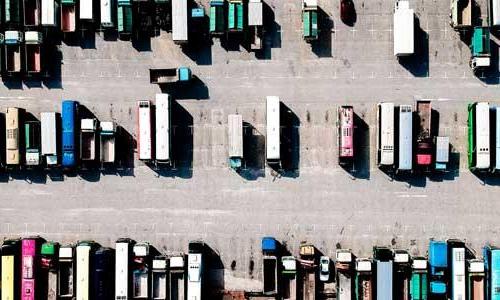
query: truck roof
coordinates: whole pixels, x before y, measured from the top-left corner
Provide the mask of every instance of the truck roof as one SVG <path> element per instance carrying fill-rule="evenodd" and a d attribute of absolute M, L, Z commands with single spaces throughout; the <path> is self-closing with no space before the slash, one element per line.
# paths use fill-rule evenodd
<path fill-rule="evenodd" d="M 82 119 L 81 122 L 81 130 L 84 131 L 89 131 L 93 132 L 96 130 L 97 126 L 97 121 L 94 117 L 93 119 Z"/>
<path fill-rule="evenodd" d="M 248 4 L 248 25 L 251 26 L 262 26 L 263 24 L 263 4 L 261 0 L 250 0 Z"/>
<path fill-rule="evenodd" d="M 106 135 L 113 134 L 116 130 L 116 123 L 111 121 L 102 121 L 104 122 L 100 122 L 101 131 L 101 135 Z"/>
<path fill-rule="evenodd" d="M 262 247 L 262 251 L 275 251 L 277 247 L 276 239 L 275 241 L 274 237 L 265 237 L 263 238 L 262 239 L 262 244 L 261 242 Z"/>
<path fill-rule="evenodd" d="M 352 262 L 352 254 L 350 250 L 342 249 L 340 249 L 336 251 L 336 262 L 344 263 L 348 263 Z"/>
<path fill-rule="evenodd" d="M 170 264 L 170 268 L 183 268 L 184 266 L 184 256 L 173 256 L 169 258 Z"/>
<path fill-rule="evenodd" d="M 409 1 L 397 1 L 395 4 L 395 9 L 393 19 L 394 25 L 393 23 L 394 29 L 393 33 L 394 35 L 394 55 L 398 56 L 401 55 L 409 55 L 414 53 L 414 10 L 409 8 Z"/>
<path fill-rule="evenodd" d="M 187 8 L 187 0 L 172 0 L 172 40 L 180 42 L 184 42 L 188 40 L 188 24 L 187 13 L 188 15 Z"/>

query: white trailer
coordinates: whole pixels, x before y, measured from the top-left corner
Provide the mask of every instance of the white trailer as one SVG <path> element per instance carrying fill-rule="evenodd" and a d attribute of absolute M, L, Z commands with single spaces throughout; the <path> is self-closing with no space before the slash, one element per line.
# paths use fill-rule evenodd
<path fill-rule="evenodd" d="M 452 269 L 451 267 L 452 275 L 452 295 L 451 300 L 459 300 L 466 299 L 466 289 L 465 266 L 465 248 L 452 248 Z"/>
<path fill-rule="evenodd" d="M 41 22 L 42 26 L 52 27 L 57 25 L 56 21 L 56 17 L 57 3 L 55 0 L 41 0 L 41 4 L 42 8 L 41 11 L 42 13 L 41 18 Z"/>
<path fill-rule="evenodd" d="M 91 246 L 88 244 L 83 244 L 76 247 L 76 300 L 88 300 L 90 293 L 90 264 Z"/>
<path fill-rule="evenodd" d="M 151 110 L 151 102 L 147 100 L 143 100 L 138 102 L 138 136 L 139 160 L 152 160 L 152 148 Z"/>
<path fill-rule="evenodd" d="M 280 160 L 280 101 L 279 97 L 275 96 L 267 96 L 266 109 L 266 158 L 269 164 L 279 164 Z"/>
<path fill-rule="evenodd" d="M 172 0 L 172 38 L 175 44 L 183 44 L 188 42 L 188 9 L 187 0 Z"/>
<path fill-rule="evenodd" d="M 188 256 L 188 274 L 187 297 L 188 300 L 201 300 L 202 280 L 202 254 L 198 253 L 190 253 Z"/>
<path fill-rule="evenodd" d="M 115 25 L 114 24 L 112 20 L 112 0 L 100 0 L 100 17 L 101 27 L 104 28 L 111 28 Z"/>
<path fill-rule="evenodd" d="M 79 16 L 80 20 L 87 20 L 92 21 L 93 17 L 93 0 L 79 0 Z"/>
<path fill-rule="evenodd" d="M 56 112 L 41 112 L 41 154 L 45 157 L 47 166 L 53 166 L 57 165 L 58 161 L 57 154 L 57 143 L 56 120 Z"/>
<path fill-rule="evenodd" d="M 409 1 L 400 1 L 395 2 L 393 30 L 394 38 L 394 56 L 406 56 L 414 54 L 414 10 L 409 8 Z"/>
<path fill-rule="evenodd" d="M 116 252 L 115 257 L 115 300 L 125 300 L 130 299 L 130 285 L 131 281 L 130 270 L 131 241 L 127 239 L 123 239 L 117 241 L 115 245 Z"/>
<path fill-rule="evenodd" d="M 243 126 L 242 115 L 232 114 L 228 116 L 228 136 L 229 158 L 230 166 L 235 169 L 240 168 L 242 164 L 243 152 Z"/>
<path fill-rule="evenodd" d="M 378 164 L 384 166 L 390 166 L 394 164 L 394 103 L 379 103 L 378 106 L 377 122 L 378 126 L 377 142 L 378 158 Z"/>
<path fill-rule="evenodd" d="M 488 0 L 489 4 L 490 16 L 491 21 L 490 22 L 490 26 L 494 27 L 500 25 L 500 0 Z"/>
<path fill-rule="evenodd" d="M 156 156 L 156 161 L 159 163 L 171 163 L 171 131 L 170 127 L 171 122 L 170 111 L 170 94 L 156 94 L 156 114 L 155 119 L 156 125 L 155 129 L 156 137 L 156 146 L 155 150 Z"/>
<path fill-rule="evenodd" d="M 399 145 L 398 170 L 403 171 L 411 171 L 412 167 L 413 153 L 412 155 L 413 143 L 412 135 L 413 131 L 412 106 L 410 105 L 401 105 L 399 111 Z"/>
<path fill-rule="evenodd" d="M 248 5 L 248 25 L 250 34 L 252 37 L 251 50 L 257 50 L 262 49 L 262 37 L 263 15 L 263 5 L 262 0 L 249 0 Z"/>

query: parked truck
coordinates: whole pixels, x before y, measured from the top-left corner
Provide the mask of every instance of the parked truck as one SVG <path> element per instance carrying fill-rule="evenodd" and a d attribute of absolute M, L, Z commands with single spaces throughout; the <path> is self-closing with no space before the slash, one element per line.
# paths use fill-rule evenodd
<path fill-rule="evenodd" d="M 41 59 L 41 51 L 43 39 L 43 33 L 36 31 L 27 31 L 25 34 L 25 67 L 27 76 L 32 76 L 40 74 L 42 70 Z"/>
<path fill-rule="evenodd" d="M 75 1 L 77 0 L 61 0 L 60 6 L 61 4 L 60 11 L 61 15 L 60 19 L 61 25 L 61 31 L 64 33 L 68 33 L 75 32 L 76 28 L 76 6 Z"/>
<path fill-rule="evenodd" d="M 449 163 L 449 154 L 450 150 L 449 137 L 442 136 L 438 136 L 435 140 L 436 148 L 435 171 L 446 171 L 448 163 Z"/>
<path fill-rule="evenodd" d="M 24 40 L 23 32 L 17 31 L 6 31 L 5 34 L 4 47 L 5 45 L 4 53 L 5 51 L 5 70 L 8 75 L 15 75 L 20 73 L 22 69 L 21 66 L 21 44 Z"/>
<path fill-rule="evenodd" d="M 45 286 L 44 294 L 42 298 L 49 300 L 57 300 L 57 277 L 58 261 L 56 256 L 59 249 L 59 244 L 54 242 L 47 242 L 42 244 L 41 251 L 41 267 L 43 274 L 43 282 L 42 286 Z"/>
<path fill-rule="evenodd" d="M 131 0 L 117 0 L 117 25 L 119 37 L 123 39 L 131 37 L 133 27 L 132 8 Z"/>
<path fill-rule="evenodd" d="M 414 10 L 409 8 L 409 1 L 399 0 L 395 2 L 393 21 L 394 31 L 393 29 L 394 51 L 394 55 L 397 57 L 402 56 L 406 56 L 414 54 Z"/>
<path fill-rule="evenodd" d="M 189 82 L 192 78 L 192 74 L 190 68 L 186 67 L 181 67 L 177 68 L 169 68 L 153 69 L 149 69 L 150 73 L 150 84 L 159 84 L 180 83 L 185 83 Z"/>
<path fill-rule="evenodd" d="M 54 0 L 41 0 L 41 25 L 48 28 L 52 28 L 56 26 L 58 21 L 57 18 L 56 11 L 58 10 L 59 6 L 59 2 Z"/>
<path fill-rule="evenodd" d="M 40 4 L 40 0 L 24 0 L 24 6 L 23 4 L 24 14 L 24 24 L 25 28 L 32 28 L 37 26 L 40 25 L 40 11 L 41 13 Z"/>
<path fill-rule="evenodd" d="M 314 300 L 316 297 L 316 274 L 315 270 L 317 265 L 316 260 L 316 254 L 315 249 L 313 245 L 305 242 L 301 242 L 299 253 L 300 255 L 300 263 L 302 271 L 302 280 L 303 284 L 302 289 L 302 300 Z"/>
<path fill-rule="evenodd" d="M 114 296 L 114 292 L 112 288 L 111 288 L 114 284 L 114 277 L 109 275 L 114 271 L 114 255 L 115 253 L 113 249 L 106 247 L 101 247 L 96 250 L 93 256 L 93 262 L 94 268 L 91 269 L 92 274 L 91 278 L 93 279 L 91 283 L 91 299 L 101 300 L 112 299 Z"/>
<path fill-rule="evenodd" d="M 234 114 L 230 114 L 228 117 L 228 137 L 229 159 L 229 164 L 231 168 L 237 171 L 241 169 L 242 165 L 243 157 L 243 122 L 242 115 Z"/>
<path fill-rule="evenodd" d="M 474 4 L 474 0 L 451 0 L 451 6 L 450 10 L 451 10 L 450 14 L 451 20 L 450 25 L 456 30 L 464 29 L 471 27 L 472 23 L 472 8 Z"/>
<path fill-rule="evenodd" d="M 297 300 L 297 264 L 296 260 L 294 256 L 283 256 L 281 259 L 281 264 L 282 264 L 281 268 L 283 277 L 283 282 L 282 287 L 281 294 L 284 300 Z"/>
<path fill-rule="evenodd" d="M 317 0 L 303 0 L 302 11 L 303 34 L 303 38 L 307 41 L 313 41 L 318 39 L 319 32 L 318 31 L 318 5 Z"/>
<path fill-rule="evenodd" d="M 194 252 L 190 250 L 190 252 L 188 255 L 188 271 L 187 294 L 187 300 L 202 300 L 203 273 L 203 257 L 202 253 L 198 252 Z"/>
<path fill-rule="evenodd" d="M 278 290 L 278 281 L 277 248 L 277 244 L 276 240 L 272 237 L 264 237 L 262 240 L 263 268 L 263 291 L 264 295 L 273 295 L 277 294 Z"/>
<path fill-rule="evenodd" d="M 152 262 L 152 292 L 151 290 L 152 299 L 157 300 L 167 300 L 167 281 L 168 277 L 167 270 L 167 258 L 164 256 L 156 256 Z"/>
<path fill-rule="evenodd" d="M 490 29 L 487 27 L 474 27 L 471 45 L 471 56 L 470 65 L 471 69 L 475 72 L 486 69 L 486 68 L 490 67 L 491 60 L 490 41 Z"/>
<path fill-rule="evenodd" d="M 133 299 L 149 299 L 150 285 L 150 257 L 149 255 L 150 247 L 148 243 L 137 243 L 133 248 L 134 255 L 132 272 L 133 278 Z"/>
<path fill-rule="evenodd" d="M 170 257 L 169 262 L 170 277 L 169 288 L 170 294 L 169 300 L 185 300 L 185 259 L 184 255 L 176 255 Z"/>
<path fill-rule="evenodd" d="M 416 148 L 416 156 L 417 166 L 422 168 L 426 168 L 430 167 L 432 163 L 433 145 L 433 138 L 431 132 L 432 125 L 431 120 L 431 101 L 425 100 L 418 100 L 416 104 L 417 117 L 418 127 Z"/>
<path fill-rule="evenodd" d="M 90 119 L 81 119 L 80 146 L 80 157 L 82 161 L 94 161 L 96 156 L 96 139 L 97 123 L 97 119 L 94 118 Z"/>
<path fill-rule="evenodd" d="M 58 289 L 58 299 L 69 299 L 67 300 L 75 299 L 75 276 L 74 253 L 74 248 L 70 245 L 65 246 L 61 246 L 59 249 Z"/>
<path fill-rule="evenodd" d="M 41 139 L 40 130 L 40 122 L 36 121 L 26 121 L 24 128 L 25 138 L 25 147 L 26 151 L 25 156 L 25 162 L 27 166 L 38 166 L 40 163 L 40 137 Z"/>
<path fill-rule="evenodd" d="M 100 122 L 100 148 L 99 146 L 100 152 L 100 161 L 102 167 L 115 164 L 116 160 L 116 155 L 115 150 L 117 130 L 117 126 L 115 122 L 107 121 L 104 122 Z"/>
<path fill-rule="evenodd" d="M 184 44 L 188 42 L 188 4 L 186 0 L 172 0 L 172 38 L 175 44 Z"/>
<path fill-rule="evenodd" d="M 410 293 L 410 300 L 428 300 L 428 271 L 427 260 L 423 257 L 413 257 L 412 260 L 411 270 Z"/>
<path fill-rule="evenodd" d="M 263 39 L 263 5 L 262 0 L 249 0 L 248 5 L 248 27 L 249 35 L 251 39 L 251 50 L 261 50 L 263 45 L 262 41 Z"/>
<path fill-rule="evenodd" d="M 361 258 L 356 260 L 356 268 L 355 291 L 355 300 L 374 300 L 373 289 L 372 261 L 367 258 Z"/>
<path fill-rule="evenodd" d="M 352 294 L 353 276 L 353 256 L 350 250 L 344 249 L 339 249 L 336 253 L 336 259 L 335 263 L 336 275 L 337 300 L 352 300 L 353 292 Z"/>
<path fill-rule="evenodd" d="M 376 300 L 393 300 L 393 273 L 394 253 L 391 248 L 383 247 L 374 247 L 373 251 L 373 255 L 375 260 L 376 266 Z"/>
<path fill-rule="evenodd" d="M 244 21 L 244 11 L 243 0 L 228 0 L 228 32 L 241 32 L 243 31 Z"/>
<path fill-rule="evenodd" d="M 394 250 L 394 280 L 393 278 L 394 285 L 394 299 L 406 300 L 410 300 L 410 283 L 411 273 L 410 256 L 408 252 L 404 250 Z"/>
<path fill-rule="evenodd" d="M 57 116 L 55 112 L 41 112 L 41 154 L 45 159 L 45 163 L 47 167 L 57 166 L 58 162 L 57 141 L 56 118 Z"/>
<path fill-rule="evenodd" d="M 225 0 L 210 0 L 210 12 L 209 17 L 210 21 L 209 28 L 210 35 L 214 36 L 218 36 L 222 35 L 225 31 Z"/>
<path fill-rule="evenodd" d="M 442 241 L 431 240 L 429 244 L 429 251 L 428 251 L 430 271 L 430 293 L 431 297 L 445 297 L 447 292 L 447 282 L 446 280 L 448 276 L 447 272 L 448 266 L 448 247 L 446 242 Z"/>
<path fill-rule="evenodd" d="M 469 259 L 468 262 L 468 270 L 467 283 L 468 299 L 473 300 L 484 300 L 485 298 L 484 293 L 485 289 L 485 285 L 484 283 L 485 279 L 484 260 L 482 259 Z"/>

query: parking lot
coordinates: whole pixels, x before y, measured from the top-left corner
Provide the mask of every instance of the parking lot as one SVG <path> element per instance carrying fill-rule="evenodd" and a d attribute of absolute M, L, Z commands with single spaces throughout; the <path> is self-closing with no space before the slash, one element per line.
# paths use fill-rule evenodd
<path fill-rule="evenodd" d="M 265 40 L 266 52 L 257 56 L 241 47 L 228 47 L 217 40 L 203 48 L 183 50 L 172 43 L 169 33 L 133 45 L 130 41 L 104 40 L 100 34 L 80 46 L 61 44 L 62 60 L 60 78 L 41 82 L 8 82 L 0 86 L 0 107 L 18 106 L 38 116 L 41 111 L 60 111 L 61 99 L 76 99 L 103 121 L 114 120 L 135 137 L 135 105 L 137 100 L 152 99 L 161 89 L 149 83 L 148 67 L 189 65 L 198 79 L 192 89 L 167 90 L 177 99 L 173 142 L 177 157 L 175 170 L 157 171 L 136 160 L 128 170 L 114 174 L 86 171 L 62 177 L 57 174 L 18 172 L 0 175 L 0 237 L 34 234 L 61 241 L 93 239 L 106 246 L 123 236 L 149 241 L 163 251 L 187 250 L 189 240 L 203 239 L 220 255 L 225 271 L 225 288 L 260 289 L 260 238 L 269 234 L 284 242 L 295 255 L 301 240 L 312 241 L 320 251 L 332 257 L 337 247 L 351 248 L 359 256 L 369 255 L 373 245 L 391 245 L 424 255 L 428 238 L 464 238 L 476 251 L 486 242 L 499 242 L 500 225 L 497 218 L 500 179 L 490 176 L 477 176 L 467 171 L 466 142 L 466 104 L 474 100 L 500 104 L 498 50 L 497 39 L 492 42 L 493 66 L 491 72 L 474 75 L 469 69 L 470 50 L 449 24 L 449 2 L 434 0 L 410 1 L 418 19 L 416 57 L 401 63 L 392 55 L 392 0 L 354 1 L 358 19 L 353 27 L 345 25 L 339 19 L 339 1 L 319 0 L 320 8 L 331 21 L 323 22 L 319 45 L 312 46 L 302 40 L 301 1 L 265 0 L 275 14 Z M 440 134 L 450 136 L 453 163 L 449 174 L 432 176 L 417 175 L 393 178 L 376 168 L 376 102 L 392 101 L 398 104 L 411 103 L 420 98 L 434 99 L 433 107 L 438 113 Z M 287 149 L 292 167 L 278 176 L 265 167 L 265 98 L 268 94 L 279 96 L 289 114 Z M 345 170 L 337 165 L 336 126 L 336 107 L 343 104 L 352 104 L 359 119 L 355 132 L 358 152 L 354 170 Z M 238 112 L 245 122 L 245 152 L 248 158 L 247 166 L 239 175 L 229 168 L 227 162 L 227 114 Z M 481 18 L 486 18 L 486 1 L 479 1 Z"/>

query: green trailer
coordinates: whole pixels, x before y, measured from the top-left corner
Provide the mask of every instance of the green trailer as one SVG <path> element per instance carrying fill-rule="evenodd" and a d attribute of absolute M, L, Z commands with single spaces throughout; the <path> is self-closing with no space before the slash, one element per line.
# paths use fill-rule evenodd
<path fill-rule="evenodd" d="M 490 31 L 488 27 L 475 27 L 473 33 L 471 45 L 471 55 L 470 66 L 473 71 L 481 70 L 489 67 L 490 65 L 491 54 L 490 47 Z"/>
<path fill-rule="evenodd" d="M 210 3 L 210 29 L 209 31 L 211 35 L 221 35 L 224 33 L 225 27 L 225 17 L 224 13 L 225 7 L 225 1 L 223 0 L 211 0 Z"/>
<path fill-rule="evenodd" d="M 121 37 L 130 36 L 132 33 L 132 8 L 131 1 L 129 0 L 118 0 L 117 10 L 118 32 L 120 36 Z"/>
<path fill-rule="evenodd" d="M 428 285 L 427 260 L 422 257 L 413 258 L 412 265 L 412 273 L 410 283 L 410 298 L 413 300 L 428 300 Z"/>
<path fill-rule="evenodd" d="M 302 18 L 303 26 L 303 36 L 306 41 L 312 41 L 318 39 L 318 11 L 317 0 L 303 0 Z"/>
<path fill-rule="evenodd" d="M 241 0 L 229 0 L 228 7 L 228 30 L 231 32 L 242 32 L 243 30 L 243 26 L 244 10 L 243 1 Z"/>

